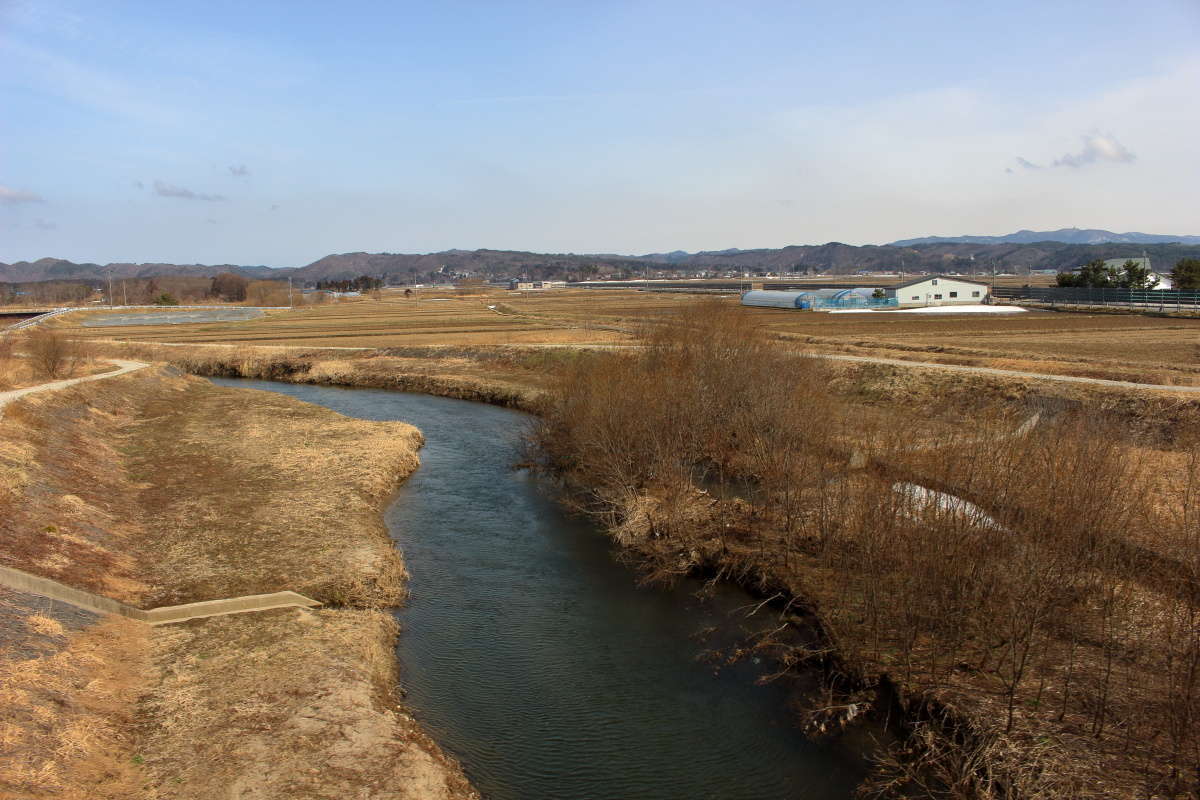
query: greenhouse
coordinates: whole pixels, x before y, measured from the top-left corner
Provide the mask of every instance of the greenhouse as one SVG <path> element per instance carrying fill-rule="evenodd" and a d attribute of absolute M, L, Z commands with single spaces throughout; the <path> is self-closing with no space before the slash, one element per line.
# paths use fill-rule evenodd
<path fill-rule="evenodd" d="M 745 292 L 741 298 L 742 305 L 751 306 L 812 310 L 889 307 L 898 305 L 896 298 L 882 298 L 873 296 L 875 290 L 871 288 L 823 288 L 800 291 L 757 290 Z"/>

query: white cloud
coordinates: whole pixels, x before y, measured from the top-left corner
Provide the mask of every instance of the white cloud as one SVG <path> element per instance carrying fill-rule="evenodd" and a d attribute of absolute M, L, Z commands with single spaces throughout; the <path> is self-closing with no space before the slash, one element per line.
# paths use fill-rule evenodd
<path fill-rule="evenodd" d="M 156 180 L 153 185 L 154 193 L 160 196 L 165 197 L 212 202 L 219 202 L 227 200 L 224 195 L 199 193 L 186 188 L 168 184 L 160 180 Z"/>
<path fill-rule="evenodd" d="M 0 205 L 14 205 L 44 202 L 43 198 L 39 195 L 35 193 L 27 191 L 15 189 L 0 185 Z"/>
<path fill-rule="evenodd" d="M 1136 156 L 1113 136 L 1095 133 L 1083 136 L 1084 146 L 1079 152 L 1065 154 L 1054 161 L 1053 166 L 1063 166 L 1077 168 L 1099 162 L 1129 163 L 1135 160 Z"/>

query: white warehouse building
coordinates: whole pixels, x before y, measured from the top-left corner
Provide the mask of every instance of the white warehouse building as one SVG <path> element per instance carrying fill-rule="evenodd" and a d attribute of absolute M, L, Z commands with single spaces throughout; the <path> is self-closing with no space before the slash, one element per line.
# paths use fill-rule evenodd
<path fill-rule="evenodd" d="M 966 304 L 978 304 L 986 302 L 989 294 L 988 284 L 951 277 L 937 276 L 928 276 L 885 288 L 888 298 L 895 298 L 899 307 L 909 307 Z"/>

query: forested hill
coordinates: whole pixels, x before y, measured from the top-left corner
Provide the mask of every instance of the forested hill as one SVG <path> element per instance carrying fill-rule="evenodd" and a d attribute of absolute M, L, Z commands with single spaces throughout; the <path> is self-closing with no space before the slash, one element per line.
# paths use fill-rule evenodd
<path fill-rule="evenodd" d="M 293 278 L 306 282 L 351 278 L 363 275 L 389 278 L 392 283 L 421 282 L 466 274 L 485 278 L 528 277 L 532 279 L 590 279 L 602 276 L 641 277 L 665 270 L 673 273 L 722 272 L 795 272 L 847 274 L 860 270 L 895 270 L 941 272 L 981 270 L 1020 273 L 1033 269 L 1068 270 L 1093 260 L 1148 255 L 1156 269 L 1167 271 L 1182 257 L 1200 258 L 1200 245 L 1123 243 L 1081 244 L 1046 242 L 1004 243 L 943 242 L 911 245 L 855 246 L 837 243 L 750 250 L 728 250 L 693 253 L 679 251 L 640 256 L 557 254 L 494 250 L 452 250 L 429 254 L 353 253 L 329 255 L 303 267 L 278 269 L 229 265 L 117 264 L 102 265 L 47 258 L 32 262 L 0 263 L 0 284 L 42 281 L 103 281 L 110 269 L 115 279 L 174 275 L 208 277 L 224 271 L 237 272 L 249 278 Z"/>
<path fill-rule="evenodd" d="M 532 279 L 565 278 L 593 278 L 603 275 L 641 276 L 661 270 L 676 272 L 725 271 L 798 272 L 848 274 L 860 270 L 925 270 L 933 272 L 964 271 L 984 269 L 1019 273 L 1034 269 L 1066 270 L 1096 259 L 1141 256 L 1144 250 L 1156 267 L 1167 268 L 1183 257 L 1200 257 L 1200 245 L 1148 245 L 1120 244 L 1084 245 L 1044 242 L 1035 244 L 989 244 L 951 243 L 905 247 L 889 246 L 856 246 L 834 243 L 767 249 L 690 253 L 675 252 L 641 256 L 558 254 L 492 250 L 454 250 L 422 255 L 352 253 L 327 256 L 294 272 L 295 276 L 306 281 L 327 280 L 361 275 L 390 276 L 393 281 L 423 280 L 432 273 L 468 273 L 490 278 L 527 276 Z"/>
<path fill-rule="evenodd" d="M 78 263 L 56 258 L 43 258 L 33 262 L 21 261 L 10 264 L 0 262 L 0 283 L 16 283 L 50 281 L 94 281 L 106 279 L 110 274 L 114 279 L 168 276 L 208 277 L 224 272 L 235 272 L 251 279 L 260 279 L 285 275 L 293 270 L 280 271 L 263 266 L 216 265 L 153 263 L 112 263 L 103 265 L 89 262 Z"/>
<path fill-rule="evenodd" d="M 933 236 L 901 240 L 890 243 L 895 246 L 908 246 L 926 244 L 959 243 L 992 244 L 1030 244 L 1044 242 L 1056 242 L 1072 244 L 1102 244 L 1113 243 L 1136 244 L 1167 244 L 1172 242 L 1191 245 L 1200 245 L 1200 236 L 1190 235 L 1166 235 L 1135 232 L 1117 233 L 1101 229 L 1064 228 L 1052 231 L 1034 231 L 1026 229 L 1000 236 L 959 236 L 947 237 Z"/>

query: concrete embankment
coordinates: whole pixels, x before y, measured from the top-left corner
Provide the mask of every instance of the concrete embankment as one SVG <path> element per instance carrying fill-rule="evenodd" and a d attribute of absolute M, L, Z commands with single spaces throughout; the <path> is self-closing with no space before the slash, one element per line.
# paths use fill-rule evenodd
<path fill-rule="evenodd" d="M 0 566 L 0 584 L 16 591 L 33 594 L 99 614 L 113 614 L 153 625 L 161 625 L 239 613 L 247 613 L 284 608 L 318 608 L 320 603 L 297 593 L 286 591 L 206 601 L 148 609 L 140 609 L 102 596 L 87 592 L 13 568 Z"/>
<path fill-rule="evenodd" d="M 405 571 L 380 519 L 381 508 L 416 463 L 421 434 L 409 425 L 355 420 L 276 395 L 219 388 L 171 369 L 156 368 L 24 397 L 10 405 L 0 423 L 0 565 L 28 574 L 19 593 L 0 589 L 0 604 L 25 620 L 22 630 L 51 632 L 34 648 L 6 635 L 0 654 L 6 711 L 0 718 L 0 792 L 24 797 L 207 798 L 234 795 L 264 798 L 466 798 L 474 795 L 462 773 L 417 726 L 396 699 L 395 625 L 385 608 L 403 600 Z M 86 647 L 92 674 L 111 676 L 115 689 L 98 702 L 91 687 L 72 683 L 66 657 Z M 63 631 L 48 616 L 66 603 L 115 615 L 129 629 L 96 622 Z M 85 726 L 105 730 L 104 741 L 81 736 Z M 337 606 L 309 610 L 310 599 Z"/>

